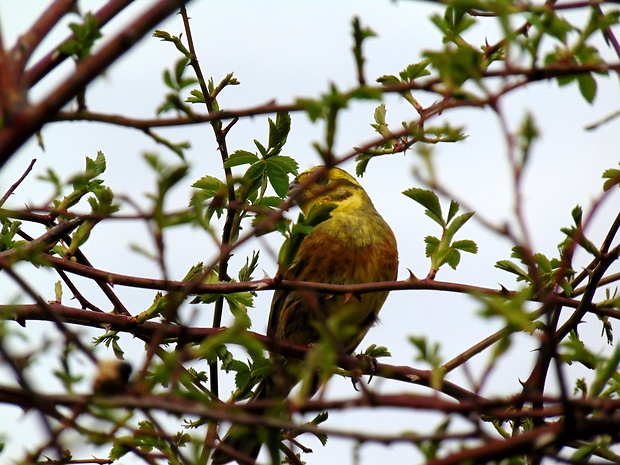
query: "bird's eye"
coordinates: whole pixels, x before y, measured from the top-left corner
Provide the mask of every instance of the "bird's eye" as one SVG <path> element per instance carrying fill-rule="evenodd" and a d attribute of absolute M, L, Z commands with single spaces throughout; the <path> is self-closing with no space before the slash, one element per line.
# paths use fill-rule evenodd
<path fill-rule="evenodd" d="M 329 181 L 329 177 L 326 175 L 322 175 L 317 179 L 316 183 L 320 185 L 327 185 Z"/>

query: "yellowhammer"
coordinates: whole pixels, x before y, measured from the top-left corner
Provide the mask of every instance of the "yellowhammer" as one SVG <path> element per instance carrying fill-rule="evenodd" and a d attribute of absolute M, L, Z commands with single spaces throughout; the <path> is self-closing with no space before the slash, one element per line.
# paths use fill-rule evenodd
<path fill-rule="evenodd" d="M 291 187 L 304 189 L 296 199 L 305 216 L 314 208 L 329 205 L 329 217 L 317 225 L 303 238 L 289 268 L 282 273 L 285 279 L 333 284 L 356 284 L 395 280 L 397 275 L 398 257 L 396 241 L 392 230 L 376 210 L 367 194 L 358 182 L 343 169 L 318 166 L 301 173 Z M 342 352 L 351 353 L 357 346 L 375 322 L 388 293 L 384 291 L 357 295 L 337 295 L 286 290 L 279 290 L 274 294 L 267 334 L 272 336 L 299 344 L 311 344 L 318 341 L 327 321 L 337 320 L 336 328 L 342 328 L 341 334 L 329 334 Z M 221 442 L 227 447 L 247 457 L 256 458 L 261 446 L 256 427 L 235 425 Z M 285 398 L 298 380 L 285 374 L 269 382 L 262 382 L 253 398 Z M 234 458 L 222 448 L 214 452 L 212 462 L 217 465 L 231 462 Z"/>

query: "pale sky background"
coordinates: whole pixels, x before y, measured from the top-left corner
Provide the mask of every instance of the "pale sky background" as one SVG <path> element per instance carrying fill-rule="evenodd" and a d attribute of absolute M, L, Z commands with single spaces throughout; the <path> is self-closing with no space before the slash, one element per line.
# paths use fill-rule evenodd
<path fill-rule="evenodd" d="M 420 61 L 422 50 L 442 48 L 439 34 L 428 18 L 438 8 L 423 2 L 366 0 L 328 1 L 195 1 L 189 5 L 197 51 L 204 73 L 218 81 L 232 70 L 242 85 L 226 89 L 219 100 L 222 109 L 239 109 L 272 101 L 289 103 L 299 96 L 317 97 L 333 82 L 342 90 L 357 84 L 352 54 L 351 20 L 356 15 L 379 36 L 365 42 L 366 72 L 369 83 L 382 74 L 396 74 L 410 63 Z M 555 257 L 557 243 L 563 238 L 558 228 L 571 225 L 570 210 L 578 203 L 588 212 L 591 201 L 601 193 L 601 172 L 617 167 L 620 136 L 617 120 L 591 132 L 583 128 L 619 109 L 617 76 L 597 77 L 598 95 L 593 105 L 585 103 L 574 84 L 561 89 L 553 82 L 539 82 L 501 101 L 513 130 L 521 123 L 525 111 L 533 111 L 542 135 L 525 174 L 524 200 L 530 235 L 536 250 Z M 140 154 L 155 150 L 167 163 L 178 163 L 176 155 L 137 131 L 95 123 L 57 123 L 44 127 L 45 153 L 31 140 L 0 172 L 0 192 L 4 192 L 20 175 L 33 157 L 38 159 L 35 169 L 9 202 L 12 207 L 43 204 L 52 191 L 35 178 L 52 165 L 63 180 L 83 169 L 85 156 L 94 158 L 99 149 L 106 155 L 108 168 L 103 179 L 117 192 L 147 206 L 146 193 L 154 190 L 154 178 Z M 416 291 L 392 293 L 381 313 L 381 323 L 361 342 L 362 349 L 373 343 L 388 346 L 394 356 L 385 363 L 427 368 L 414 360 L 415 352 L 406 339 L 413 334 L 441 344 L 441 355 L 447 361 L 498 329 L 499 323 L 478 318 L 479 303 L 460 295 Z M 499 224 L 512 217 L 513 200 L 505 147 L 497 117 L 489 110 L 467 109 L 447 112 L 431 124 L 463 124 L 469 138 L 463 142 L 435 147 L 439 180 L 484 217 Z M 410 173 L 422 163 L 414 151 L 372 161 L 362 182 L 376 206 L 395 231 L 400 247 L 400 279 L 407 278 L 409 269 L 422 278 L 430 266 L 424 255 L 424 236 L 441 234 L 418 205 L 400 193 L 419 184 Z M 166 91 L 160 76 L 180 57 L 173 45 L 148 37 L 88 89 L 87 100 L 90 110 L 139 117 L 153 117 Z M 121 274 L 161 277 L 155 265 L 128 249 L 131 242 L 153 249 L 142 225 L 113 222 L 98 226 L 84 250 L 94 266 Z M 437 279 L 484 286 L 515 288 L 513 277 L 492 267 L 497 260 L 509 258 L 511 244 L 486 232 L 477 222 L 469 221 L 458 238 L 476 240 L 480 249 L 478 255 L 464 255 L 459 270 L 441 269 Z M 175 190 L 167 205 L 175 209 L 187 205 L 189 185 L 205 174 L 222 176 L 221 165 L 209 125 L 158 130 L 173 141 L 191 140 L 192 148 L 186 154 L 193 171 Z M 333 414 L 327 426 L 369 432 L 430 431 L 439 417 L 415 412 L 382 411 Z M 185 227 L 167 231 L 168 262 L 172 278 L 181 279 L 191 265 L 214 256 L 213 245 L 205 234 Z M 482 391 L 486 395 L 517 392 L 535 360 L 533 341 L 522 335 Z M 342 155 L 376 136 L 370 125 L 376 103 L 355 102 L 341 117 L 336 152 Z M 38 427 L 36 416 L 0 405 L 0 418 L 12 418 L 0 424 L 0 432 L 8 442 L 4 456 L 19 457 Z M 283 153 L 295 156 L 303 169 L 320 163 L 311 143 L 322 138 L 321 126 L 311 124 L 303 113 L 294 113 L 291 135 Z M 0 1 L 0 21 L 5 46 L 10 46 L 48 2 Z M 227 137 L 229 150 L 254 150 L 253 139 L 267 140 L 267 115 L 239 121 Z M 417 452 L 412 446 L 382 446 L 370 444 L 361 447 L 360 464 L 416 462 Z M 350 444 L 333 438 L 324 449 L 313 439 L 305 441 L 315 452 L 304 457 L 308 464 L 353 462 Z M 589 234 L 598 245 L 618 207 L 617 193 L 604 204 Z M 154 293 L 117 287 L 116 291 L 134 314 L 148 307 Z M 477 45 L 497 41 L 496 20 L 486 18 L 466 36 Z M 278 250 L 281 240 L 274 234 L 253 245 L 264 253 L 260 269 L 272 277 L 276 267 L 268 252 Z M 415 118 L 414 111 L 391 96 L 387 98 L 388 120 L 395 129 L 403 118 Z M 271 295 L 263 292 L 251 311 L 255 331 L 264 331 Z M 580 327 L 582 336 L 594 351 L 605 349 L 595 317 Z M 39 270 L 33 284 L 45 298 L 53 299 L 54 274 Z M 72 71 L 68 63 L 35 88 L 34 96 L 44 95 L 61 77 Z M 107 36 L 152 2 L 136 1 L 103 35 Z M 424 389 L 375 379 L 371 385 L 395 392 L 430 392 Z M 139 366 L 143 356 L 142 345 L 124 338 L 128 360 Z M 334 379 L 330 388 L 335 396 L 354 396 L 349 380 Z M 16 296 L 16 288 L 0 272 L 0 297 L 3 303 Z M 178 36 L 182 31 L 181 18 L 175 16 L 158 27 Z M 474 377 L 483 369 L 488 357 L 482 355 L 467 364 Z M 66 36 L 66 30 L 59 27 L 43 46 L 44 52 Z M 40 366 L 46 371 L 44 382 L 34 384 L 52 391 L 51 367 Z M 211 307 L 201 307 L 199 321 L 208 326 L 211 319 Z M 107 300 L 94 288 L 87 297 L 107 308 Z M 97 10 L 103 2 L 81 1 L 83 11 Z M 461 370 L 448 378 L 470 388 Z M 246 258 L 239 251 L 231 263 L 235 272 Z M 431 104 L 435 97 L 419 93 L 422 105 Z M 605 56 L 614 57 L 601 39 L 597 42 Z M 78 330 L 87 342 L 95 332 Z M 27 277 L 33 270 L 28 266 L 17 268 Z M 577 24 L 583 24 L 581 17 L 566 15 Z M 76 306 L 65 290 L 65 304 Z M 343 166 L 353 173 L 353 161 Z"/>

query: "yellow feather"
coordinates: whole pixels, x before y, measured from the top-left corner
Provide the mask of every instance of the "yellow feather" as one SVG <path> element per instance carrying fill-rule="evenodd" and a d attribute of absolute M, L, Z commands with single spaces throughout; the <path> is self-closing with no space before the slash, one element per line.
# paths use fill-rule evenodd
<path fill-rule="evenodd" d="M 358 182 L 344 170 L 333 168 L 328 171 L 319 165 L 300 174 L 292 187 L 303 189 L 296 200 L 305 215 L 314 207 L 329 204 L 335 205 L 328 218 L 314 227 L 302 241 L 289 269 L 283 271 L 284 279 L 331 284 L 358 284 L 396 280 L 398 261 L 396 238 L 389 226 L 376 210 L 367 194 Z M 335 337 L 345 352 L 350 353 L 356 348 L 375 321 L 388 293 L 384 291 L 359 295 L 343 295 L 281 290 L 274 293 L 267 334 L 299 344 L 310 344 L 318 341 L 321 325 L 337 322 L 331 326 L 342 329 Z M 222 442 L 227 446 L 250 457 L 257 457 L 261 445 L 256 429 L 234 425 Z M 296 383 L 290 374 L 282 373 L 282 377 L 261 384 L 257 389 L 255 398 L 285 398 Z M 224 464 L 234 459 L 220 448 L 212 456 L 213 464 Z"/>
<path fill-rule="evenodd" d="M 355 179 L 343 170 L 333 167 L 329 172 L 308 186 L 299 198 L 299 206 L 306 214 L 313 206 L 329 203 L 336 204 L 329 218 L 318 225 L 303 240 L 291 268 L 285 274 L 285 279 L 333 284 L 357 284 L 395 280 L 397 275 L 398 259 L 396 242 L 393 232 L 376 210 L 367 194 Z M 347 335 L 340 341 L 347 352 L 352 352 L 375 321 L 377 315 L 387 296 L 387 292 L 368 293 L 359 298 L 347 299 L 343 296 L 327 296 L 319 294 L 314 299 L 294 291 L 277 291 L 273 301 L 268 334 L 301 344 L 315 343 L 318 337 L 315 327 L 327 318 L 338 317 L 343 324 L 356 326 L 355 338 Z M 301 173 L 295 183 L 302 185 L 324 167 L 316 167 Z"/>

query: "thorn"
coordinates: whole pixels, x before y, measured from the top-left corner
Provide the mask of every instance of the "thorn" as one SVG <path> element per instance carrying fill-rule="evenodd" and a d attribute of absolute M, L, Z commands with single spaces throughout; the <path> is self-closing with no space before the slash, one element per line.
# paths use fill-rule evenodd
<path fill-rule="evenodd" d="M 415 282 L 421 281 L 420 280 L 420 279 L 416 277 L 414 273 L 408 268 L 407 269 L 408 273 L 409 271 L 409 276 L 406 281 Z"/>
<path fill-rule="evenodd" d="M 270 287 L 270 282 L 261 281 L 254 284 L 253 287 L 254 289 L 259 290 L 264 289 Z M 268 277 L 269 281 L 271 281 Z"/>

